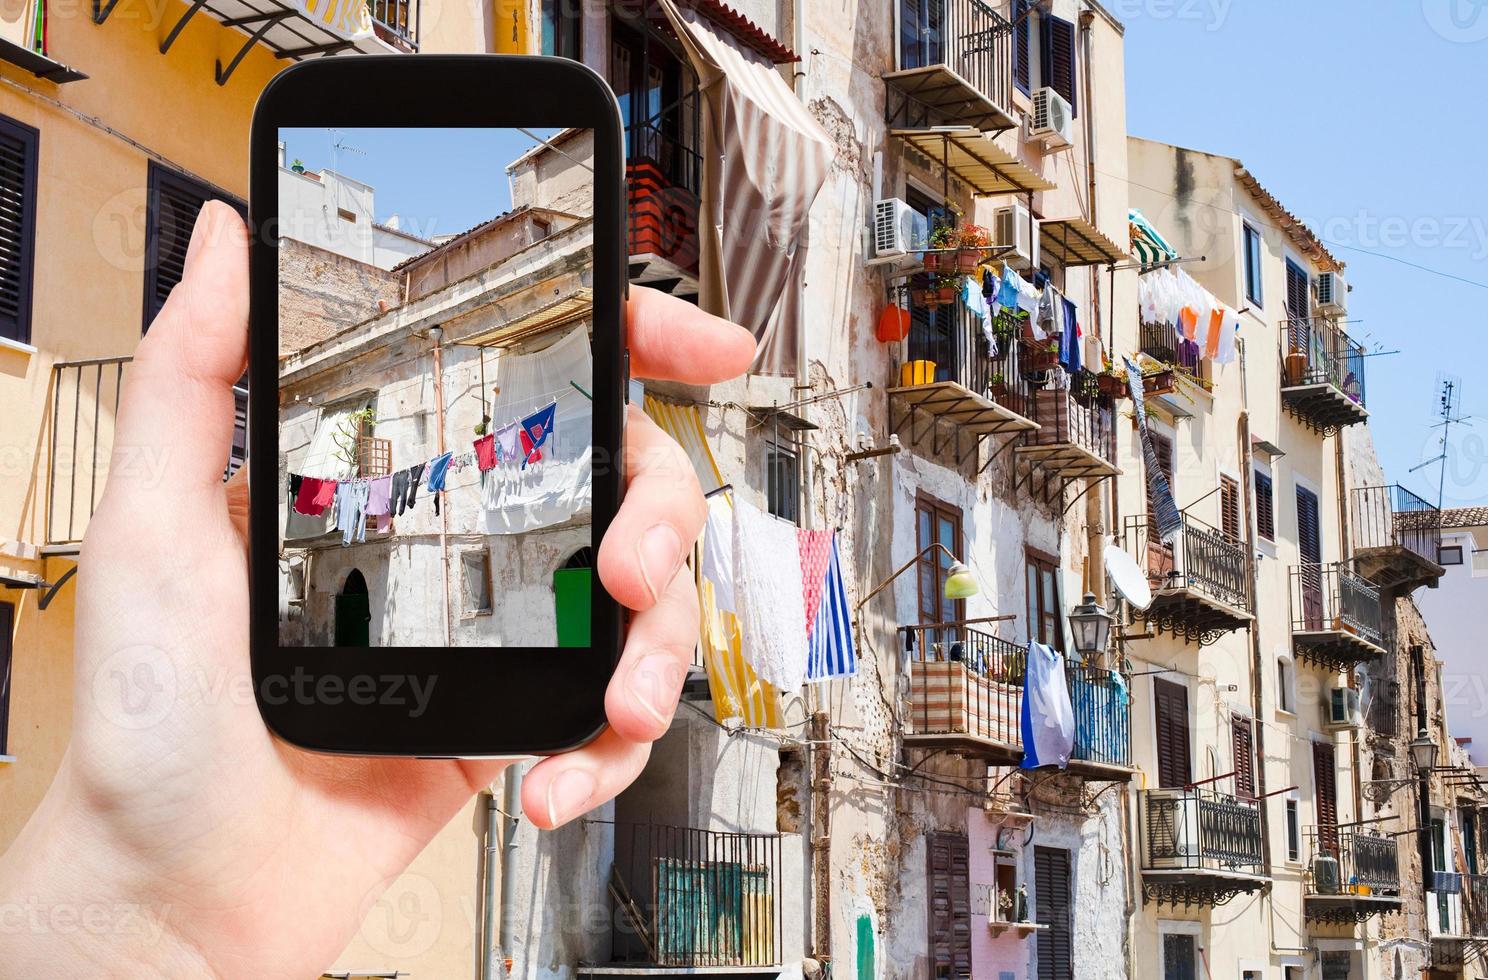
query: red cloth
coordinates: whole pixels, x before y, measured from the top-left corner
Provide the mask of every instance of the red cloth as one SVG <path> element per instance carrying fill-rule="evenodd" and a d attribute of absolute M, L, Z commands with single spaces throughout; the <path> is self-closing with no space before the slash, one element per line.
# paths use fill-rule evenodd
<path fill-rule="evenodd" d="M 519 433 L 522 449 L 524 455 L 525 463 L 534 463 L 543 459 L 541 448 L 536 446 L 533 441 L 527 430 L 524 427 Z"/>
<path fill-rule="evenodd" d="M 494 434 L 488 434 L 474 441 L 474 448 L 476 460 L 479 470 L 483 472 L 494 468 L 496 464 L 495 438 Z"/>
<path fill-rule="evenodd" d="M 323 482 L 320 478 L 302 477 L 293 505 L 295 512 L 309 516 L 319 516 L 324 507 L 317 509 L 314 503 L 315 498 L 318 494 Z"/>
<path fill-rule="evenodd" d="M 816 620 L 821 600 L 828 565 L 830 561 L 833 532 L 829 530 L 816 530 L 798 529 L 798 547 L 804 586 L 803 598 L 806 618 L 806 633 L 809 638 Z"/>
<path fill-rule="evenodd" d="M 333 504 L 338 480 L 319 480 L 315 478 L 304 477 L 301 488 L 301 496 L 305 493 L 306 485 L 313 481 L 319 485 L 315 488 L 307 510 L 302 511 L 310 516 L 320 516 Z"/>

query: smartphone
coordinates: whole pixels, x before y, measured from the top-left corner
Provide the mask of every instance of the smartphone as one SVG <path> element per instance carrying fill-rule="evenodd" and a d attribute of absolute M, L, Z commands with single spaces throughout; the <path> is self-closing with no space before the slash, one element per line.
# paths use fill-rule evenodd
<path fill-rule="evenodd" d="M 281 72 L 258 99 L 251 131 L 249 453 L 252 670 L 258 707 L 272 732 L 296 746 L 332 753 L 434 757 L 523 756 L 567 751 L 594 737 L 604 726 L 603 698 L 621 647 L 622 616 L 594 573 L 597 545 L 619 505 L 623 484 L 620 449 L 628 378 L 623 309 L 626 286 L 622 128 L 616 99 L 598 74 L 573 61 L 539 57 L 419 55 L 315 60 Z"/>

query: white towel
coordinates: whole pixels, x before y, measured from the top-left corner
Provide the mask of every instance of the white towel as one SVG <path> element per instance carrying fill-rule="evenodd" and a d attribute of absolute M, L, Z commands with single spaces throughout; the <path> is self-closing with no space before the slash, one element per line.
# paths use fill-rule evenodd
<path fill-rule="evenodd" d="M 1025 754 L 1021 768 L 1037 768 L 1051 765 L 1066 769 L 1073 749 L 1075 730 L 1072 705 L 1061 655 L 1046 645 L 1031 640 L 1027 649 L 1025 680 L 1021 727 Z"/>
<path fill-rule="evenodd" d="M 734 501 L 733 556 L 734 600 L 742 637 L 742 654 L 759 676 L 783 691 L 794 691 L 803 684 L 807 671 L 807 640 L 804 628 L 805 606 L 797 527 L 763 513 L 743 500 Z"/>
<path fill-rule="evenodd" d="M 702 545 L 702 577 L 712 582 L 716 607 L 722 612 L 735 612 L 734 573 L 733 548 L 734 518 L 733 506 L 722 493 L 708 500 L 708 513 Z"/>

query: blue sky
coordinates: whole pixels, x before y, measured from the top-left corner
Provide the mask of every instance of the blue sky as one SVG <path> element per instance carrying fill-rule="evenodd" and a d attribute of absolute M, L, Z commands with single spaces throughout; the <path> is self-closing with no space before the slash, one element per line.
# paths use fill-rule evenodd
<path fill-rule="evenodd" d="M 1436 500 L 1438 467 L 1406 472 L 1439 452 L 1435 413 L 1438 374 L 1455 373 L 1464 383 L 1463 413 L 1475 416 L 1470 426 L 1454 427 L 1444 498 L 1447 507 L 1488 502 L 1488 370 L 1488 288 L 1488 104 L 1482 96 L 1488 76 L 1488 0 L 1398 0 L 1388 3 L 1335 0 L 1104 0 L 1126 27 L 1128 129 L 1132 134 L 1239 158 L 1288 208 L 1308 222 L 1348 266 L 1350 329 L 1371 348 L 1402 352 L 1370 359 L 1367 377 L 1371 429 L 1390 478 Z"/>
<path fill-rule="evenodd" d="M 374 186 L 376 219 L 382 222 L 396 212 L 403 220 L 403 226 L 428 237 L 461 232 L 510 209 L 510 185 L 504 167 L 534 145 L 535 139 L 516 129 L 407 129 L 389 128 L 305 129 L 288 128 L 280 130 L 280 139 L 285 142 L 287 163 L 299 158 L 310 171 L 328 168 Z M 553 129 L 529 130 L 543 138 L 552 136 Z"/>

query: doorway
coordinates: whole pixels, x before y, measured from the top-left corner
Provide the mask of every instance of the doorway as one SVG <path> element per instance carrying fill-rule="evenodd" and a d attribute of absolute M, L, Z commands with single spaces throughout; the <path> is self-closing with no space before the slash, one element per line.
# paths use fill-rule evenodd
<path fill-rule="evenodd" d="M 354 568 L 348 575 L 340 591 L 334 598 L 334 645 L 338 647 L 370 647 L 370 598 L 366 581 L 361 572 Z"/>

